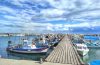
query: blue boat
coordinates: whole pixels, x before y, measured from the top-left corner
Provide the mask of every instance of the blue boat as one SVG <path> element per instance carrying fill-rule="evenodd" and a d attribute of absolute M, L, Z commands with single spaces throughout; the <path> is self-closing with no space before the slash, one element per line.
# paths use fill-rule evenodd
<path fill-rule="evenodd" d="M 100 60 L 96 60 L 91 62 L 90 61 L 90 65 L 100 65 Z"/>
<path fill-rule="evenodd" d="M 92 41 L 99 40 L 99 37 L 95 36 L 84 36 L 84 39 L 89 40 L 94 40 Z"/>
<path fill-rule="evenodd" d="M 48 49 L 48 46 L 44 45 L 45 46 L 38 46 L 38 47 L 34 44 L 36 43 L 28 44 L 28 40 L 24 40 L 24 43 L 23 44 L 19 44 L 14 46 L 15 45 L 12 45 L 11 46 L 11 41 L 9 41 L 10 44 L 8 45 L 7 50 L 7 51 L 21 53 L 46 53 Z"/>

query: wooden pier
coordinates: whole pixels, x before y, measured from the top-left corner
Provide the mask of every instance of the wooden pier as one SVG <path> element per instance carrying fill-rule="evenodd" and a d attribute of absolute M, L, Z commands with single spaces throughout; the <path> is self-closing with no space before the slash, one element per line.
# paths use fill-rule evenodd
<path fill-rule="evenodd" d="M 56 47 L 48 56 L 45 60 L 48 62 L 57 63 L 65 64 L 72 65 L 84 65 L 84 63 L 81 59 L 76 49 L 72 44 L 71 40 L 70 39 L 70 35 L 66 35 L 59 43 Z"/>

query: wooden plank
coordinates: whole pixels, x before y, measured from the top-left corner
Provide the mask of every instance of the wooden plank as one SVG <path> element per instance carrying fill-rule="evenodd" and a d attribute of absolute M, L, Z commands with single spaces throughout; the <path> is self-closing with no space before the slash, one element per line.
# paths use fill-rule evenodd
<path fill-rule="evenodd" d="M 59 43 L 56 48 L 50 54 L 46 59 L 48 62 L 54 62 L 54 63 L 73 64 L 73 65 L 82 64 L 82 62 L 80 61 L 80 58 L 79 55 L 78 55 L 77 50 L 75 48 L 74 49 L 71 41 L 70 38 L 68 38 L 68 35 L 65 36 Z M 71 36 L 70 37 L 71 37 Z"/>

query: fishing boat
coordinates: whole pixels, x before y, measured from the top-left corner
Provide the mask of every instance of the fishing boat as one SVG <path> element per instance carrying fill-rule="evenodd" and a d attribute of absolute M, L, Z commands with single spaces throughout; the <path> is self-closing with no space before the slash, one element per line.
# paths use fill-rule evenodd
<path fill-rule="evenodd" d="M 24 43 L 22 44 L 14 45 L 16 46 L 11 45 L 11 42 L 9 42 L 7 49 L 7 51 L 21 53 L 46 53 L 48 49 L 48 47 L 46 46 L 36 46 L 35 43 L 29 44 L 28 45 L 28 40 L 24 40 Z"/>
<path fill-rule="evenodd" d="M 84 55 L 88 54 L 89 50 L 86 44 L 76 44 L 76 48 L 78 52 L 81 56 L 86 56 Z"/>

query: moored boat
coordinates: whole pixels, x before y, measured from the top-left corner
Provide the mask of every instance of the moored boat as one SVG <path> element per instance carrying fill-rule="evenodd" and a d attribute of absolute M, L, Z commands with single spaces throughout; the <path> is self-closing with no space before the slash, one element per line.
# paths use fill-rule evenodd
<path fill-rule="evenodd" d="M 86 44 L 76 44 L 76 48 L 78 52 L 81 56 L 86 56 L 84 55 L 88 54 L 89 50 Z"/>
<path fill-rule="evenodd" d="M 44 47 L 40 47 L 40 48 L 29 49 L 17 48 L 7 48 L 8 51 L 20 53 L 46 53 L 48 49 L 49 48 Z"/>
<path fill-rule="evenodd" d="M 48 47 L 46 46 L 36 46 L 35 43 L 30 44 L 26 43 L 28 42 L 28 40 L 24 40 L 24 43 L 22 44 L 14 45 L 16 46 L 11 45 L 11 41 L 7 48 L 7 51 L 21 53 L 46 53 L 48 49 Z"/>

